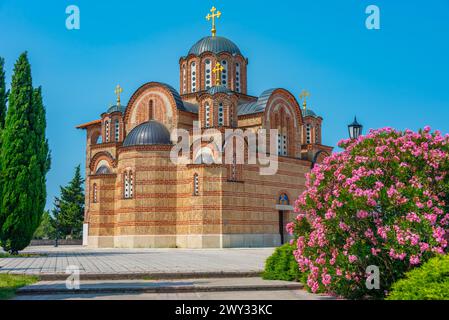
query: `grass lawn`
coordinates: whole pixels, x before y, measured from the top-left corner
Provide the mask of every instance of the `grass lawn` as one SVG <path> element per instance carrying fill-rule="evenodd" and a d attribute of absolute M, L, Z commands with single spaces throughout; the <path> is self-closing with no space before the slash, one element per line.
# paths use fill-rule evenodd
<path fill-rule="evenodd" d="M 0 252 L 0 258 L 26 258 L 35 257 L 46 256 L 46 254 L 24 254 L 12 255 L 8 253 L 2 252 Z"/>
<path fill-rule="evenodd" d="M 4 274 L 0 274 L 0 300 L 5 300 L 14 297 L 16 290 L 21 287 L 32 284 L 38 281 L 38 278 L 34 276 L 16 275 Z"/>

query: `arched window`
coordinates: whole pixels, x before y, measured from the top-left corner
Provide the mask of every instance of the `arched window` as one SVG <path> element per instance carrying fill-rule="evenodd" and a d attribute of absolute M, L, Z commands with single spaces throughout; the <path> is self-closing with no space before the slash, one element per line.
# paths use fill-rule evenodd
<path fill-rule="evenodd" d="M 221 63 L 221 64 L 223 67 L 223 69 L 221 73 L 222 82 L 221 82 L 223 86 L 227 86 L 228 80 L 228 64 L 226 60 L 222 60 Z"/>
<path fill-rule="evenodd" d="M 149 103 L 148 108 L 149 120 L 152 120 L 154 117 L 154 112 L 153 108 L 154 104 L 153 100 L 150 100 Z"/>
<path fill-rule="evenodd" d="M 207 102 L 206 101 L 205 108 L 205 127 L 208 128 L 210 127 L 210 104 Z"/>
<path fill-rule="evenodd" d="M 116 119 L 115 122 L 115 141 L 118 142 L 120 137 L 120 124 L 118 119 Z"/>
<path fill-rule="evenodd" d="M 109 142 L 110 130 L 110 121 L 108 120 L 106 120 L 105 125 L 105 141 L 106 143 Z"/>
<path fill-rule="evenodd" d="M 190 66 L 191 70 L 190 69 L 191 83 L 191 92 L 196 92 L 196 84 L 197 76 L 196 67 L 196 63 L 194 62 L 192 62 Z"/>
<path fill-rule="evenodd" d="M 219 104 L 218 113 L 218 126 L 223 126 L 224 124 L 224 108 L 222 103 Z"/>
<path fill-rule="evenodd" d="M 308 124 L 306 126 L 306 144 L 310 144 L 312 143 L 311 132 L 311 126 L 312 125 Z"/>
<path fill-rule="evenodd" d="M 193 181 L 193 194 L 194 196 L 198 196 L 199 194 L 199 178 L 198 174 L 194 174 Z"/>
<path fill-rule="evenodd" d="M 236 92 L 240 92 L 241 91 L 240 87 L 241 88 L 241 71 L 240 64 L 238 63 L 236 63 L 236 72 L 235 85 L 236 89 L 235 87 Z"/>
<path fill-rule="evenodd" d="M 205 86 L 206 90 L 210 88 L 211 88 L 211 78 L 212 74 L 211 73 L 212 68 L 212 64 L 210 59 L 206 59 L 208 60 L 205 60 Z"/>
<path fill-rule="evenodd" d="M 93 199 L 93 203 L 97 203 L 98 201 L 98 194 L 97 185 L 95 182 L 93 185 L 93 192 L 92 190 L 93 194 L 92 199 Z"/>

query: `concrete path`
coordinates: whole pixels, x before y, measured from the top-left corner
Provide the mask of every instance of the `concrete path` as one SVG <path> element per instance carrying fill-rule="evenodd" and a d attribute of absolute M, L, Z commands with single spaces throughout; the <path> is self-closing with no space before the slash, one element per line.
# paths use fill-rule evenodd
<path fill-rule="evenodd" d="M 89 249 L 78 246 L 66 246 L 57 248 L 51 247 L 30 247 L 22 253 L 36 254 L 36 256 L 20 258 L 0 258 L 0 273 L 31 274 L 41 276 L 42 280 L 65 279 L 67 266 L 75 266 L 80 269 L 81 277 L 88 279 L 97 279 L 96 276 L 115 279 L 126 279 L 148 277 L 158 278 L 158 275 L 172 275 L 183 274 L 189 277 L 196 275 L 200 277 L 218 275 L 225 272 L 230 276 L 254 276 L 263 270 L 265 261 L 273 252 L 274 248 L 234 249 L 202 249 L 198 250 L 190 249 Z"/>
<path fill-rule="evenodd" d="M 19 289 L 15 300 L 35 300 L 88 299 L 112 300 L 119 299 L 142 300 L 175 300 L 179 299 L 194 300 L 206 300 L 210 299 L 219 300 L 227 299 L 234 300 L 262 299 L 273 300 L 285 299 L 304 300 L 333 299 L 329 297 L 310 294 L 303 290 L 302 284 L 294 282 L 280 281 L 267 281 L 260 278 L 217 278 L 215 279 L 194 279 L 159 281 L 111 281 L 107 282 L 97 281 L 81 281 L 79 290 L 68 290 L 64 281 L 44 281 Z"/>

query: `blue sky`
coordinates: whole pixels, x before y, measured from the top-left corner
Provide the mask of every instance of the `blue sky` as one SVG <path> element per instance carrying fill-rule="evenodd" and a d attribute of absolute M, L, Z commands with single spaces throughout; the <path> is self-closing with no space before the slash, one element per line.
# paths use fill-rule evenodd
<path fill-rule="evenodd" d="M 43 85 L 44 102 L 47 108 L 48 133 L 53 159 L 52 168 L 48 176 L 48 208 L 59 191 L 59 186 L 67 183 L 73 175 L 74 166 L 85 161 L 85 132 L 74 129 L 76 125 L 96 119 L 115 99 L 114 88 L 119 82 L 124 89 L 122 101 L 126 102 L 135 89 L 147 81 L 163 81 L 179 89 L 178 61 L 198 39 L 209 34 L 210 25 L 204 18 L 211 6 L 215 5 L 223 14 L 217 26 L 218 34 L 234 41 L 249 60 L 248 73 L 249 93 L 256 96 L 269 87 L 283 87 L 298 95 L 304 87 L 311 92 L 310 107 L 324 118 L 323 135 L 324 143 L 333 146 L 342 138 L 347 138 L 347 125 L 356 114 L 366 129 L 390 126 L 400 129 L 417 129 L 427 125 L 449 133 L 449 0 L 415 1 L 386 0 L 304 1 L 279 1 L 275 2 L 222 0 L 213 2 L 204 0 L 187 1 L 49 0 L 0 0 L 0 55 L 6 59 L 7 77 L 9 83 L 14 63 L 21 52 L 28 50 L 32 66 L 34 86 Z M 81 13 L 81 30 L 70 31 L 65 28 L 65 8 L 72 4 L 79 6 Z M 372 3 L 381 9 L 381 30 L 366 30 L 365 25 L 365 8 Z"/>

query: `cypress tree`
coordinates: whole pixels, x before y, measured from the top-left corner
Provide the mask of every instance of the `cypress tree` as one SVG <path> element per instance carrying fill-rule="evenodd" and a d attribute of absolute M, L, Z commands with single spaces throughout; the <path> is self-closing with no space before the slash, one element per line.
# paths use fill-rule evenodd
<path fill-rule="evenodd" d="M 84 217 L 84 203 L 85 199 L 83 186 L 84 180 L 81 175 L 80 164 L 75 168 L 75 172 L 74 176 L 67 186 L 63 187 L 60 187 L 60 198 L 56 197 L 54 202 L 55 207 L 52 213 L 55 219 L 54 224 L 60 237 L 65 237 L 69 236 L 74 239 L 81 238 L 82 232 L 82 228 Z"/>
<path fill-rule="evenodd" d="M 2 141 L 2 132 L 4 127 L 6 115 L 7 94 L 6 87 L 5 77 L 4 64 L 4 59 L 0 57 L 0 155 L 1 157 Z M 1 160 L 0 162 L 0 204 L 1 202 L 1 197 L 3 186 L 2 180 L 1 177 Z M 0 206 L 0 230 L 2 225 L 1 205 Z"/>
<path fill-rule="evenodd" d="M 9 97 L 9 105 L 2 137 L 2 148 L 0 158 L 0 163 L 2 186 L 0 217 L 0 239 L 2 247 L 6 250 L 14 254 L 28 246 L 36 229 L 39 225 L 45 203 L 46 193 L 45 182 L 50 163 L 48 143 L 45 137 L 45 110 L 42 103 L 41 89 L 33 89 L 32 83 L 31 70 L 26 51 L 19 58 L 15 64 Z"/>
<path fill-rule="evenodd" d="M 5 75 L 4 66 L 4 59 L 0 57 L 0 134 L 4 127 L 6 115 L 7 94 L 8 94 L 6 90 Z"/>

